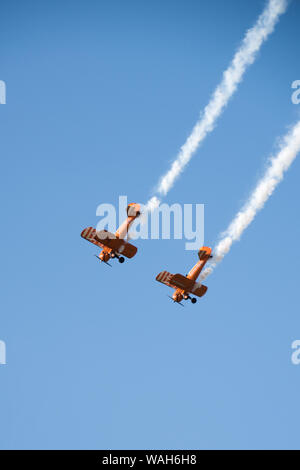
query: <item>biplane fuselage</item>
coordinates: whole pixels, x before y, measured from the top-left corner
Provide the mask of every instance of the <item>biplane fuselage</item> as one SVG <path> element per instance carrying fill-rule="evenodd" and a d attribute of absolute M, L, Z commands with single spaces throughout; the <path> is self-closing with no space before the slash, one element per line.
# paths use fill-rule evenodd
<path fill-rule="evenodd" d="M 196 302 L 196 299 L 191 297 L 191 294 L 201 298 L 207 292 L 207 287 L 199 282 L 196 282 L 204 266 L 211 256 L 211 251 L 212 251 L 210 247 L 201 247 L 198 253 L 199 260 L 186 276 L 179 274 L 173 275 L 166 271 L 163 271 L 157 275 L 156 280 L 166 285 L 175 289 L 175 291 L 172 296 L 173 301 L 179 303 L 184 299 L 186 300 L 189 299 L 194 303 Z"/>
<path fill-rule="evenodd" d="M 81 236 L 102 249 L 98 257 L 100 260 L 106 263 L 112 258 L 118 258 L 121 263 L 124 261 L 124 257 L 131 258 L 137 253 L 137 248 L 125 240 L 125 238 L 133 222 L 140 214 L 140 204 L 132 203 L 127 206 L 127 213 L 128 217 L 118 229 L 114 235 L 106 230 L 98 231 L 92 227 L 88 227 L 82 231 Z"/>

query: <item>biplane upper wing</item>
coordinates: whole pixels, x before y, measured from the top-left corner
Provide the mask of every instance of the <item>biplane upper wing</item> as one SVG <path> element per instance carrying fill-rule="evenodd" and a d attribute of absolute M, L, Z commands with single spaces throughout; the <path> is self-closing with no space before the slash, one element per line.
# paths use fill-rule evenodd
<path fill-rule="evenodd" d="M 173 275 L 166 271 L 162 271 L 156 276 L 156 280 L 170 287 L 175 287 L 169 282 Z"/>
<path fill-rule="evenodd" d="M 201 265 L 199 272 L 200 273 L 209 259 L 212 257 L 211 252 L 212 254 L 212 249 L 209 247 L 203 247 L 199 249 L 198 255 Z"/>
<path fill-rule="evenodd" d="M 171 277 L 170 282 L 172 285 L 176 287 L 184 290 L 190 292 L 194 286 L 196 282 L 180 274 L 176 274 Z"/>
<path fill-rule="evenodd" d="M 88 227 L 84 229 L 81 234 L 81 237 L 89 241 L 97 246 L 101 248 L 103 248 L 103 245 L 95 238 L 96 234 L 96 230 L 92 227 Z"/>
<path fill-rule="evenodd" d="M 206 293 L 207 289 L 207 287 L 194 281 L 194 280 L 188 278 L 180 274 L 174 274 L 170 279 L 170 284 L 174 287 L 180 288 L 181 289 L 188 293 L 192 293 L 197 296 L 201 297 Z"/>
<path fill-rule="evenodd" d="M 112 233 L 105 230 L 100 231 L 96 231 L 95 238 L 99 243 L 128 258 L 132 258 L 137 253 L 137 247 L 129 243 L 123 239 L 119 239 Z"/>

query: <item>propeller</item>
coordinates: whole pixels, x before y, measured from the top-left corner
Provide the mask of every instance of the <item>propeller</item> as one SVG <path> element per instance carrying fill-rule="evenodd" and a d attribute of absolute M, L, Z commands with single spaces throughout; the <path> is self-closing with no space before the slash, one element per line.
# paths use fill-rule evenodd
<path fill-rule="evenodd" d="M 184 306 L 182 303 L 178 302 L 175 301 L 172 297 L 168 295 L 168 296 L 173 302 L 174 303 L 175 303 L 181 306 L 181 307 L 185 307 Z"/>
<path fill-rule="evenodd" d="M 111 267 L 112 267 L 111 264 L 110 264 L 107 262 L 100 259 L 99 256 L 95 255 L 94 255 L 102 264 L 103 262 L 107 265 Z"/>

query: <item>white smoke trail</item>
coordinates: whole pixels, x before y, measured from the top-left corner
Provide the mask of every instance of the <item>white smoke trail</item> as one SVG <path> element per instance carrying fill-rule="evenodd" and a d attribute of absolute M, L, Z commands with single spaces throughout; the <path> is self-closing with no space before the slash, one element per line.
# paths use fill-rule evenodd
<path fill-rule="evenodd" d="M 172 187 L 179 176 L 192 157 L 199 145 L 214 128 L 217 120 L 230 99 L 236 90 L 238 85 L 242 80 L 247 67 L 253 63 L 261 46 L 268 37 L 273 31 L 276 24 L 279 19 L 280 15 L 284 13 L 287 7 L 287 0 L 268 0 L 268 3 L 253 27 L 247 31 L 238 50 L 235 54 L 228 68 L 223 74 L 222 80 L 215 90 L 208 104 L 205 108 L 199 120 L 194 127 L 190 135 L 180 150 L 178 155 L 172 164 L 170 170 L 161 178 L 156 192 L 161 196 L 166 195 Z M 155 196 L 148 201 L 146 208 L 148 210 L 152 210 L 160 204 L 160 198 Z"/>
<path fill-rule="evenodd" d="M 258 182 L 248 200 L 242 209 L 235 217 L 227 229 L 222 235 L 220 240 L 213 251 L 213 263 L 202 272 L 201 279 L 205 279 L 229 251 L 233 242 L 239 240 L 242 234 L 262 208 L 284 176 L 284 174 L 288 169 L 300 151 L 300 121 L 298 121 L 282 140 L 279 151 L 276 156 L 270 158 L 269 164 L 263 176 Z"/>

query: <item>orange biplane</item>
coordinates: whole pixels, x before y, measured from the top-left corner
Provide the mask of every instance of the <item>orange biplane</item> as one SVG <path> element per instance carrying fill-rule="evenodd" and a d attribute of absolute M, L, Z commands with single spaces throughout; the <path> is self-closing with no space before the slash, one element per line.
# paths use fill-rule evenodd
<path fill-rule="evenodd" d="M 112 258 L 117 258 L 121 264 L 125 261 L 124 256 L 128 258 L 134 257 L 137 251 L 136 247 L 126 241 L 125 239 L 130 227 L 136 218 L 140 216 L 140 205 L 136 203 L 132 203 L 127 206 L 127 218 L 114 234 L 105 230 L 98 231 L 92 227 L 87 227 L 82 232 L 80 236 L 102 249 L 99 256 L 95 255 L 99 260 L 109 265 L 108 261 Z"/>
<path fill-rule="evenodd" d="M 183 306 L 180 302 L 184 299 L 185 300 L 190 299 L 192 303 L 196 303 L 197 301 L 196 297 L 191 297 L 190 294 L 192 294 L 198 297 L 202 297 L 207 291 L 207 287 L 199 282 L 196 281 L 202 270 L 207 261 L 212 257 L 211 252 L 212 251 L 210 247 L 201 247 L 198 253 L 199 260 L 186 276 L 179 274 L 171 274 L 166 271 L 162 271 L 157 275 L 156 280 L 166 285 L 175 289 L 175 291 L 172 297 L 170 297 L 173 301 L 178 303 Z"/>

